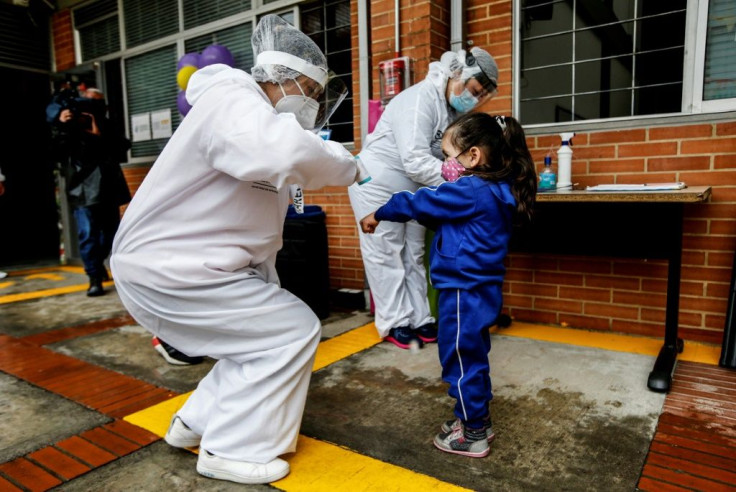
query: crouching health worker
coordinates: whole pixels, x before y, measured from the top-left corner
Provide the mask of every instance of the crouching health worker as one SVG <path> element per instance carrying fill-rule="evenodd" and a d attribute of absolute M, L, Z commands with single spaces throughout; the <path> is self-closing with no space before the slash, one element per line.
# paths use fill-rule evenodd
<path fill-rule="evenodd" d="M 494 117 L 484 113 L 472 113 L 461 117 L 448 127 L 442 140 L 442 151 L 446 158 L 443 171 L 449 182 L 436 186 L 397 193 L 383 206 L 360 221 L 362 232 L 371 233 L 384 226 L 379 221 L 404 222 L 415 220 L 435 230 L 430 257 L 430 280 L 439 293 L 438 349 L 443 380 L 449 384 L 449 395 L 455 399 L 454 418 L 442 423 L 440 432 L 434 439 L 434 445 L 442 451 L 473 457 L 484 457 L 490 452 L 489 443 L 494 437 L 489 409 L 492 393 L 488 355 L 491 347 L 489 328 L 497 318 L 502 306 L 502 288 L 505 272 L 504 262 L 515 218 L 529 219 L 535 199 L 537 180 L 534 165 L 525 141 L 523 129 L 514 118 L 500 116 Z"/>
<path fill-rule="evenodd" d="M 192 107 L 156 161 L 126 211 L 115 240 L 111 264 L 120 298 L 138 323 L 185 354 L 214 357 L 218 361 L 174 417 L 164 440 L 175 447 L 201 447 L 196 470 L 204 476 L 243 483 L 266 483 L 280 479 L 289 473 L 289 464 L 278 456 L 295 450 L 315 354 L 320 337 L 321 322 L 305 303 L 279 286 L 275 265 L 276 254 L 282 245 L 282 230 L 288 206 L 290 185 L 298 184 L 307 189 L 348 185 L 356 181 L 356 159 L 339 143 L 322 140 L 316 132 L 348 92 L 343 83 L 328 71 L 325 56 L 313 41 L 276 15 L 263 16 L 251 37 L 256 61 L 251 74 L 218 63 L 199 69 L 189 81 L 186 96 Z"/>
<path fill-rule="evenodd" d="M 490 100 L 496 93 L 498 69 L 493 57 L 481 48 L 475 47 L 469 51 L 445 52 L 439 62 L 430 63 L 428 76 L 422 81 L 400 93 L 390 101 L 371 134 L 367 138 L 359 156 L 372 180 L 367 186 L 352 185 L 349 189 L 349 196 L 357 222 L 386 202 L 392 194 L 403 190 L 414 191 L 423 186 L 437 186 L 444 181 L 440 173 L 442 158 L 440 146 L 443 134 L 448 125 L 461 115 Z M 373 235 L 360 234 L 360 246 L 367 279 L 375 305 L 375 324 L 380 337 L 406 350 L 414 343 L 420 346 L 425 342 L 434 342 L 437 338 L 437 330 L 427 297 L 428 291 L 424 258 L 426 228 L 413 221 L 403 223 L 386 223 Z"/>

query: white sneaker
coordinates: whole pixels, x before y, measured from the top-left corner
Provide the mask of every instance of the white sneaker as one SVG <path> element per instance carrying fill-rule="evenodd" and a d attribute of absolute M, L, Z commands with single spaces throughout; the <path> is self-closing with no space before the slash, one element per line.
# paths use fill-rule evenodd
<path fill-rule="evenodd" d="M 172 419 L 170 426 L 164 438 L 164 439 L 169 445 L 180 448 L 191 448 L 199 446 L 202 437 L 190 429 L 181 419 L 176 413 Z"/>
<path fill-rule="evenodd" d="M 212 454 L 205 450 L 200 449 L 197 465 L 197 472 L 206 477 L 222 480 L 226 480 L 246 484 L 263 484 L 276 481 L 286 476 L 290 472 L 289 464 L 278 457 L 266 464 L 255 463 L 225 459 Z"/>

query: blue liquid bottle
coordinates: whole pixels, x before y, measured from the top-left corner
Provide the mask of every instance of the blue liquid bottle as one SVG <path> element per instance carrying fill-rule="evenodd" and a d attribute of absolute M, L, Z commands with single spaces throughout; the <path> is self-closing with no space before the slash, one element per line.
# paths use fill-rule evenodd
<path fill-rule="evenodd" d="M 551 164 L 551 156 L 545 156 L 544 161 L 545 168 L 540 175 L 540 179 L 538 187 L 538 191 L 547 191 L 556 189 L 556 175 L 552 169 Z"/>

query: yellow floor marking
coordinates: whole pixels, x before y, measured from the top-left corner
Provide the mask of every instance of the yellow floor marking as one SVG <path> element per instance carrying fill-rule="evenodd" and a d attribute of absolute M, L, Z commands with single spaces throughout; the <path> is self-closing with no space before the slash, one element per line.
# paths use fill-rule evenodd
<path fill-rule="evenodd" d="M 84 268 L 80 266 L 62 265 L 56 265 L 58 266 L 53 266 L 37 268 L 18 270 L 12 271 L 8 271 L 8 276 L 14 277 L 15 276 L 24 276 L 42 273 L 58 271 L 81 274 L 85 274 Z"/>
<path fill-rule="evenodd" d="M 342 334 L 322 342 L 319 345 L 315 359 L 313 371 L 316 371 L 346 357 L 361 351 L 381 342 L 382 340 L 377 333 L 374 323 L 369 324 Z"/>
<path fill-rule="evenodd" d="M 89 286 L 86 284 L 82 284 L 42 290 L 0 296 L 0 304 L 4 304 L 29 300 L 77 292 L 86 291 Z M 113 280 L 108 282 L 104 282 L 102 285 L 108 287 L 114 285 Z"/>
<path fill-rule="evenodd" d="M 7 281 L 9 282 L 0 282 L 0 289 L 1 289 L 15 285 L 15 282 L 11 281 Z"/>
<path fill-rule="evenodd" d="M 404 490 L 417 490 L 460 491 L 464 489 L 412 471 L 371 458 L 337 445 L 299 435 L 298 452 L 283 457 L 290 463 L 291 473 L 285 478 L 274 483 L 279 489 L 305 491 L 362 490 L 397 489 L 396 484 L 411 484 Z M 662 344 L 662 339 L 613 334 L 566 328 L 536 325 L 514 321 L 511 327 L 500 329 L 493 327 L 491 331 L 498 334 L 587 347 L 656 356 Z M 312 370 L 318 370 L 343 358 L 370 347 L 380 342 L 374 324 L 370 323 L 320 343 Z M 172 416 L 185 402 L 191 393 L 187 393 L 125 417 L 126 421 L 148 430 L 161 437 L 165 435 Z M 719 347 L 686 341 L 684 352 L 677 357 L 683 360 L 717 364 Z"/>
<path fill-rule="evenodd" d="M 273 483 L 281 490 L 318 491 L 347 490 L 375 490 L 396 489 L 396 484 L 410 484 L 410 490 L 435 491 L 462 491 L 466 489 L 387 463 L 365 456 L 337 445 L 300 435 L 297 446 L 298 452 L 283 457 L 290 463 L 291 473 L 286 478 Z M 374 325 L 371 323 L 319 343 L 313 370 L 318 370 L 330 364 L 381 342 Z M 126 421 L 162 437 L 166 434 L 171 418 L 183 405 L 191 392 L 176 397 L 125 417 Z"/>
<path fill-rule="evenodd" d="M 341 490 L 356 491 L 379 490 L 453 491 L 463 491 L 468 490 L 404 468 L 377 460 L 340 446 L 300 435 L 297 444 L 298 452 L 283 457 L 290 463 L 291 472 L 287 477 L 271 484 L 277 488 L 288 491 L 308 491 L 323 492 Z"/>
<path fill-rule="evenodd" d="M 537 325 L 514 321 L 510 327 L 492 330 L 496 334 L 527 338 L 538 340 L 617 351 L 657 356 L 662 346 L 662 338 L 657 338 L 607 333 L 577 329 Z M 682 360 L 717 365 L 719 361 L 721 347 L 697 342 L 685 341 L 683 353 L 678 354 L 678 360 Z"/>
<path fill-rule="evenodd" d="M 35 273 L 37 274 L 28 275 L 23 279 L 25 280 L 42 279 L 46 280 L 50 280 L 57 281 L 66 279 L 62 276 L 54 273 Z"/>

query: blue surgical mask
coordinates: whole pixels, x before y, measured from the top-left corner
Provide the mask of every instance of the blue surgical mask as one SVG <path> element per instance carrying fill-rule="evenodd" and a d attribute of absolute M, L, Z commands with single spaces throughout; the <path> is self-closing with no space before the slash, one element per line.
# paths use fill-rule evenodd
<path fill-rule="evenodd" d="M 457 111 L 461 113 L 465 113 L 470 111 L 478 104 L 479 100 L 471 94 L 467 87 L 459 96 L 451 92 L 449 102 L 452 107 Z"/>

